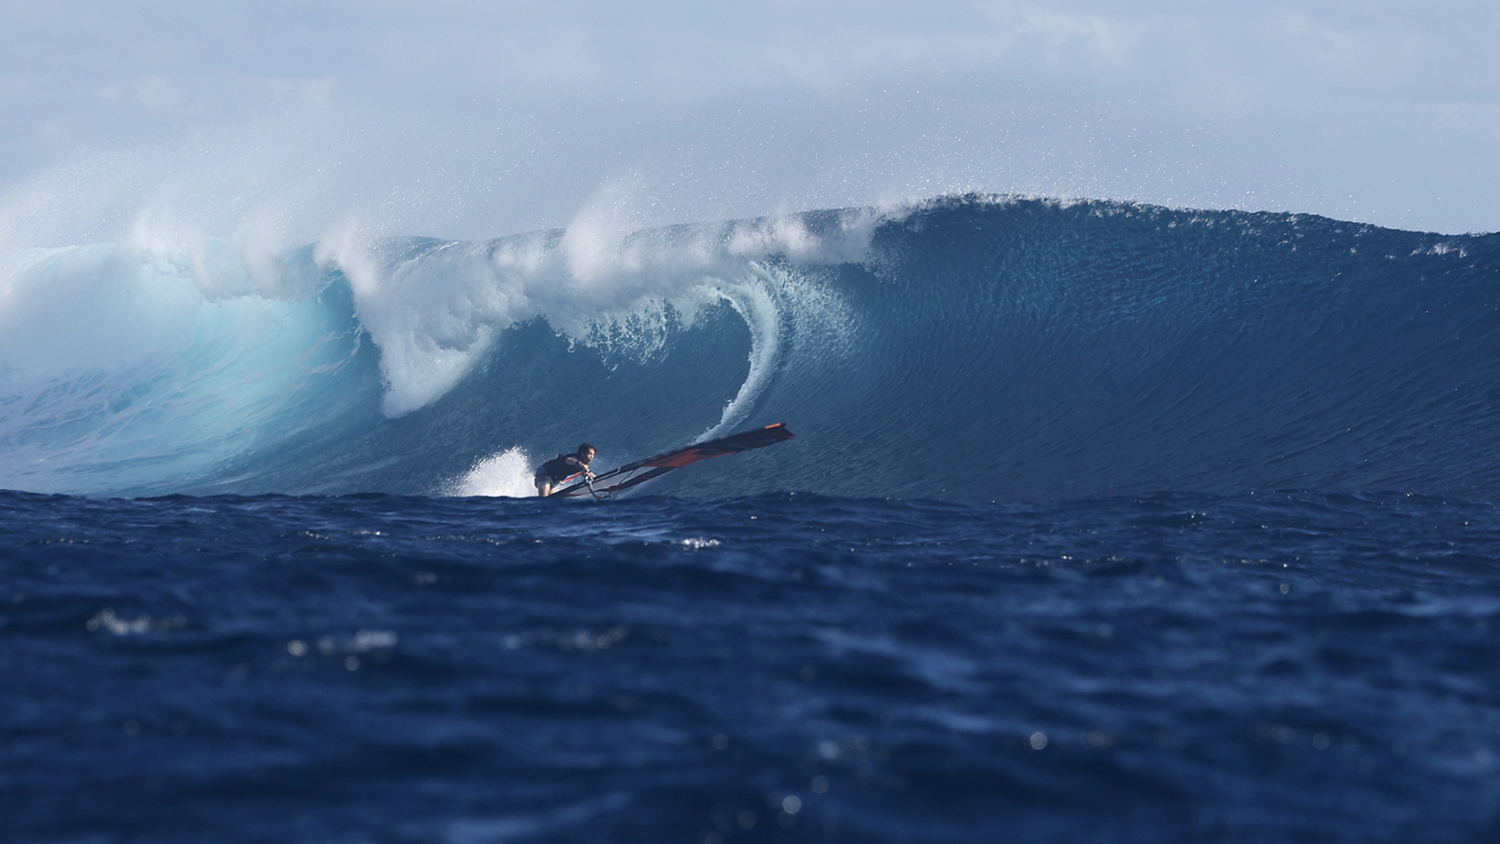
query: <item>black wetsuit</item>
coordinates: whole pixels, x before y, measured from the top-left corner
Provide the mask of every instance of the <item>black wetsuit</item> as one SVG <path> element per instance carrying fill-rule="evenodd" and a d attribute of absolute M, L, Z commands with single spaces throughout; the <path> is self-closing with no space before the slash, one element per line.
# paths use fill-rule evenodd
<path fill-rule="evenodd" d="M 558 455 L 557 457 L 542 464 L 536 472 L 536 480 L 548 480 L 554 484 L 560 483 L 578 472 L 587 471 L 589 465 L 582 462 L 576 453 Z"/>

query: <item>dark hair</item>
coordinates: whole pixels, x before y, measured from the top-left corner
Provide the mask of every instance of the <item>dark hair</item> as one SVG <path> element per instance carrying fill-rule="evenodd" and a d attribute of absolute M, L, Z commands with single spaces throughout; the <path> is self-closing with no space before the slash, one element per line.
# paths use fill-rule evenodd
<path fill-rule="evenodd" d="M 589 451 L 595 451 L 597 454 L 597 450 L 591 443 L 585 442 L 579 446 L 576 453 L 581 455 Z"/>

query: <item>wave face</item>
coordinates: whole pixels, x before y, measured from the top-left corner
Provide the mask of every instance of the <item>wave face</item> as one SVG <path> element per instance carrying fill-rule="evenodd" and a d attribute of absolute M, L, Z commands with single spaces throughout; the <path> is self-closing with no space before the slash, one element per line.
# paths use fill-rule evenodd
<path fill-rule="evenodd" d="M 1233 492 L 1256 489 L 1387 490 L 1493 498 L 1500 489 L 1500 310 L 1500 235 L 1424 235 L 1292 214 L 1182 211 L 1126 204 L 958 197 L 892 211 L 848 210 L 629 233 L 589 225 L 477 243 L 416 239 L 323 243 L 255 262 L 216 242 L 166 250 L 106 245 L 31 253 L 16 265 L 0 297 L 0 487 L 61 493 L 307 493 L 528 494 L 529 466 L 589 439 L 607 467 L 716 433 L 783 420 L 798 436 L 792 443 L 671 474 L 649 491 L 712 497 L 795 490 L 859 497 L 1038 500 L 1163 491 Z"/>

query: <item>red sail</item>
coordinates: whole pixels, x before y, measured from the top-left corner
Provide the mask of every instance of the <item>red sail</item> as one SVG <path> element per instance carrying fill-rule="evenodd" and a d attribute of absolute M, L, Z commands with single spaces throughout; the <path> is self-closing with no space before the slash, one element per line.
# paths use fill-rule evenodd
<path fill-rule="evenodd" d="M 597 476 L 592 482 L 580 482 L 557 492 L 554 496 L 573 497 L 591 496 L 604 498 L 664 474 L 669 471 L 706 459 L 769 446 L 793 438 L 793 434 L 780 422 L 762 428 L 749 430 L 725 437 L 699 443 L 634 462 Z"/>

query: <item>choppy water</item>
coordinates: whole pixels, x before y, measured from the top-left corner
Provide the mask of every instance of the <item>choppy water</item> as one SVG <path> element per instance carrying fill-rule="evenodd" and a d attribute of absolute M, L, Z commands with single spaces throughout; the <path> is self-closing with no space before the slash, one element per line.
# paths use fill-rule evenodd
<path fill-rule="evenodd" d="M 1493 841 L 1500 832 L 1500 514 L 1493 505 L 1410 495 L 1155 495 L 1024 505 L 878 501 L 787 493 L 714 502 L 655 497 L 601 504 L 385 496 L 172 498 L 130 501 L 4 493 L 0 505 L 0 810 L 14 842 L 985 841 Z"/>

